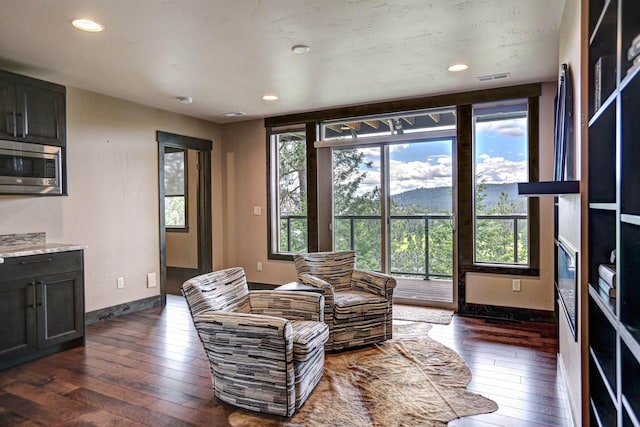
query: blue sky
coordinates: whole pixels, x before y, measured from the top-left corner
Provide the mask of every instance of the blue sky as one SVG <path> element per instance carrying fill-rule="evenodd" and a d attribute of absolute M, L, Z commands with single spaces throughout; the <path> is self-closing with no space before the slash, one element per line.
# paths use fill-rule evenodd
<path fill-rule="evenodd" d="M 526 118 L 486 122 L 476 124 L 476 175 L 483 177 L 487 183 L 512 183 L 525 181 L 527 176 L 526 137 Z M 391 195 L 418 188 L 452 186 L 452 160 L 451 143 L 447 141 L 432 141 L 434 142 L 411 144 L 397 144 L 390 146 L 390 167 Z M 366 160 L 373 161 L 373 169 L 369 170 L 362 189 L 366 191 L 380 185 L 379 158 L 379 148 L 364 148 Z"/>

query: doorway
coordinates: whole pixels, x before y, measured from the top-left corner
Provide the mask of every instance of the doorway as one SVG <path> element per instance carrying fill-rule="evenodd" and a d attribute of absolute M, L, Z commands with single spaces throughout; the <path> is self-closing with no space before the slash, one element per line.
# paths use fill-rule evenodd
<path fill-rule="evenodd" d="M 455 133 L 445 137 L 405 140 L 401 143 L 381 143 L 366 147 L 333 147 L 334 246 L 336 250 L 356 250 L 358 267 L 380 271 L 393 275 L 398 284 L 394 292 L 394 300 L 405 303 L 446 307 L 454 306 L 454 191 L 453 166 L 455 147 Z"/>
<path fill-rule="evenodd" d="M 189 278 L 211 271 L 212 267 L 211 160 L 212 141 L 157 131 L 157 140 L 159 145 L 158 152 L 160 224 L 160 247 L 161 295 L 164 304 L 167 293 L 180 294 L 181 284 Z"/>

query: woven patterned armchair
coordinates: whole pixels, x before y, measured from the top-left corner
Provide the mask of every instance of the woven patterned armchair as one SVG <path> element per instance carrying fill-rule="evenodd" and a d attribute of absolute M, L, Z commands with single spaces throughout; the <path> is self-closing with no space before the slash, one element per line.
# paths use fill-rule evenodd
<path fill-rule="evenodd" d="M 342 252 L 323 252 L 294 254 L 294 260 L 299 282 L 324 289 L 325 305 L 324 319 L 330 330 L 329 338 L 325 346 L 325 350 L 337 350 L 380 342 L 392 338 L 392 297 L 396 282 L 394 278 L 386 274 L 362 270 L 355 268 L 355 254 L 352 250 Z"/>
<path fill-rule="evenodd" d="M 182 286 L 196 328 L 210 363 L 215 396 L 227 403 L 254 411 L 269 413 L 288 417 L 301 407 L 320 380 L 324 369 L 324 347 L 329 335 L 328 327 L 323 321 L 324 298 L 321 294 L 308 292 L 264 291 L 249 291 L 244 271 L 240 266 L 206 274 L 187 280 Z"/>

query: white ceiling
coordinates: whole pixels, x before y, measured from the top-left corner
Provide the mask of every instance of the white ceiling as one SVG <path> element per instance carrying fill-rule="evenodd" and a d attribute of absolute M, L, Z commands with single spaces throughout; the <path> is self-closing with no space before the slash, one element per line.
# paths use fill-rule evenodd
<path fill-rule="evenodd" d="M 161 0 L 2 0 L 0 8 L 0 68 L 18 73 L 220 123 L 378 101 L 555 80 L 558 73 L 559 28 L 565 0 Z M 107 29 L 97 34 L 80 32 L 70 25 L 71 18 L 86 17 L 100 21 Z M 508 72 L 511 78 L 479 83 L 475 77 Z M 469 64 L 469 70 L 455 74 L 446 71 L 448 66 L 459 61 Z M 303 56 L 291 52 L 292 45 L 307 44 L 312 50 Z M 225 118 L 224 112 L 246 111 L 247 117 Z M 278 94 L 280 100 L 268 103 L 260 98 L 267 93 Z M 176 101 L 180 95 L 194 98 L 190 106 Z"/>

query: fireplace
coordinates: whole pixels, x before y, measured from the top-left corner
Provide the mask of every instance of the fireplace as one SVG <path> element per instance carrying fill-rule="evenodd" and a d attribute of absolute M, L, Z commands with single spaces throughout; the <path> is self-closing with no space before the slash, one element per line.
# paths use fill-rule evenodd
<path fill-rule="evenodd" d="M 562 307 L 575 340 L 577 341 L 577 323 L 578 307 L 577 303 L 578 287 L 578 277 L 577 272 L 578 252 L 560 236 L 556 242 L 556 253 L 555 280 L 558 296 L 558 304 Z"/>

